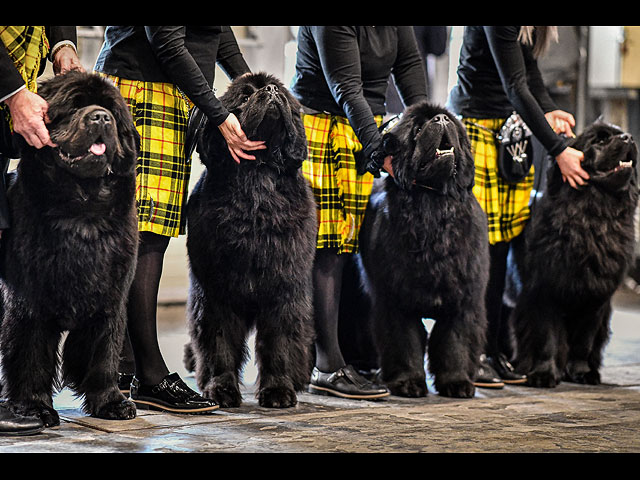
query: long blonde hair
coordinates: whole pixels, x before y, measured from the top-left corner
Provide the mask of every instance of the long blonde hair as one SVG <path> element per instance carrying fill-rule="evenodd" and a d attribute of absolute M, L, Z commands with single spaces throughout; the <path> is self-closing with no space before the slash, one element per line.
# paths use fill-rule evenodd
<path fill-rule="evenodd" d="M 533 46 L 533 54 L 535 58 L 538 58 L 548 50 L 552 40 L 556 42 L 558 41 L 558 35 L 557 26 L 521 26 L 520 31 L 517 39 L 524 44 L 529 46 Z"/>

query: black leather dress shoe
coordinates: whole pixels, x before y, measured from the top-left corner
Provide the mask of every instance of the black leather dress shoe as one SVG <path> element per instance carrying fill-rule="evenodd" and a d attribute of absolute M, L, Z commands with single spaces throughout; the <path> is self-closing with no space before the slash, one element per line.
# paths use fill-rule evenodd
<path fill-rule="evenodd" d="M 387 388 L 369 381 L 355 371 L 352 366 L 348 365 L 333 372 L 327 373 L 318 371 L 314 366 L 309 387 L 309 392 L 324 395 L 330 395 L 352 399 L 378 399 L 391 395 Z"/>
<path fill-rule="evenodd" d="M 486 356 L 483 353 L 480 358 L 480 363 L 474 384 L 476 387 L 483 388 L 488 388 L 499 389 L 504 388 L 504 384 L 501 380 L 488 361 Z"/>
<path fill-rule="evenodd" d="M 177 373 L 167 375 L 159 384 L 149 386 L 140 384 L 139 380 L 134 377 L 131 384 L 130 397 L 135 403 L 137 408 L 189 414 L 209 413 L 218 409 L 219 405 L 214 401 L 203 397 L 188 387 L 182 380 Z"/>
<path fill-rule="evenodd" d="M 507 359 L 505 355 L 501 353 L 496 356 L 486 358 L 504 384 L 523 384 L 527 382 L 527 378 L 526 375 L 516 373 L 514 368 Z"/>
<path fill-rule="evenodd" d="M 3 405 L 0 405 L 0 435 L 10 435 L 14 436 L 27 435 L 33 435 L 42 432 L 45 428 L 45 424 L 40 418 L 33 416 L 24 416 L 13 413 Z"/>

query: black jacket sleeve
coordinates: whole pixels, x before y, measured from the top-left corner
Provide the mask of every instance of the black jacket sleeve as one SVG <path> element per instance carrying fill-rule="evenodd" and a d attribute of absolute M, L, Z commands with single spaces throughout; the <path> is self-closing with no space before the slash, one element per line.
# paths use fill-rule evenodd
<path fill-rule="evenodd" d="M 58 43 L 65 40 L 70 40 L 77 48 L 77 31 L 76 26 L 46 26 L 45 29 L 46 35 L 49 42 L 50 47 L 52 48 Z"/>
<path fill-rule="evenodd" d="M 522 43 L 517 40 L 518 32 L 518 27 L 486 26 L 485 31 L 490 50 L 493 57 L 506 94 L 510 102 L 536 137 L 551 155 L 555 156 L 562 152 L 566 147 L 565 141 L 554 132 L 544 116 L 543 106 L 549 111 L 553 109 L 551 101 L 547 94 L 543 95 L 539 92 L 544 88 L 536 61 L 533 57 L 523 53 Z M 529 83 L 529 79 L 533 79 L 533 88 L 541 97 L 541 102 L 535 96 Z"/>
<path fill-rule="evenodd" d="M 10 57 L 4 44 L 0 41 L 0 98 L 4 98 L 14 92 L 21 87 L 25 85 L 25 83 L 22 77 L 14 65 L 13 61 Z"/>
<path fill-rule="evenodd" d="M 216 97 L 200 68 L 186 47 L 185 42 L 185 26 L 145 26 L 145 31 L 150 45 L 163 69 L 172 80 L 187 96 L 215 125 L 219 125 L 225 120 L 229 113 Z M 232 78 L 249 70 L 238 51 L 232 31 L 228 29 L 223 31 L 220 38 L 219 57 L 221 65 Z M 234 53 L 234 43 L 236 49 Z"/>
<path fill-rule="evenodd" d="M 427 93 L 426 74 L 423 60 L 420 53 L 412 27 L 408 26 L 398 26 L 398 54 L 392 70 L 395 84 L 402 99 L 405 106 L 411 105 L 427 98 Z"/>

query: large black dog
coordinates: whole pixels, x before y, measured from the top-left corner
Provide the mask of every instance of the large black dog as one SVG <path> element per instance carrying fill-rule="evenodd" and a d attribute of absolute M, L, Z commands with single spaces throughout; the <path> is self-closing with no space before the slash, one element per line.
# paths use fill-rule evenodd
<path fill-rule="evenodd" d="M 361 232 L 361 260 L 364 276 L 364 285 L 372 303 L 374 333 L 381 369 L 381 379 L 395 395 L 414 397 L 427 395 L 424 359 L 427 347 L 427 333 L 421 319 L 431 318 L 436 320 L 428 341 L 429 368 L 435 378 L 435 387 L 441 395 L 466 398 L 475 395 L 474 381 L 485 339 L 486 317 L 484 300 L 488 274 L 487 220 L 471 190 L 474 182 L 474 163 L 464 125 L 445 109 L 428 103 L 421 103 L 407 109 L 399 123 L 383 136 L 385 150 L 393 155 L 392 165 L 395 178 L 388 177 L 375 184 Z"/>
<path fill-rule="evenodd" d="M 546 192 L 533 211 L 533 216 L 527 228 L 524 259 L 520 269 L 522 288 L 512 316 L 517 336 L 517 370 L 526 374 L 530 385 L 538 387 L 554 387 L 562 380 L 581 383 L 599 384 L 603 348 L 608 340 L 612 296 L 621 283 L 634 251 L 634 217 L 638 196 L 636 164 L 637 148 L 631 136 L 612 125 L 597 120 L 574 140 L 571 145 L 585 153 L 582 167 L 591 175 L 587 185 L 576 190 L 564 183 L 556 163 L 549 169 Z"/>
<path fill-rule="evenodd" d="M 129 419 L 136 416 L 135 405 L 121 394 L 116 383 L 117 367 L 126 325 L 125 302 L 135 267 L 138 241 L 135 201 L 135 166 L 140 141 L 126 103 L 115 87 L 97 75 L 73 72 L 48 80 L 40 86 L 39 93 L 48 103 L 49 130 L 52 141 L 58 146 L 39 149 L 24 146 L 15 181 L 8 191 L 12 227 L 2 236 L 2 323 L 0 335 L 5 394 L 10 406 L 21 413 L 40 416 L 48 427 L 59 424 L 59 416 L 53 407 L 52 392 L 58 384 L 57 369 L 61 365 L 62 381 L 84 397 L 83 407 L 88 414 L 106 419 Z M 63 332 L 68 332 L 61 354 L 59 347 Z"/>
<path fill-rule="evenodd" d="M 242 367 L 247 357 L 246 337 L 252 327 L 256 326 L 256 354 L 259 365 L 259 387 L 257 393 L 259 404 L 266 407 L 290 407 L 297 403 L 296 392 L 305 387 L 309 380 L 312 337 L 312 294 L 311 271 L 315 251 L 316 223 L 315 203 L 310 189 L 299 168 L 307 154 L 307 145 L 298 103 L 281 82 L 271 75 L 256 73 L 235 79 L 221 99 L 226 108 L 237 116 L 248 138 L 265 141 L 268 149 L 253 151 L 257 159 L 234 162 L 217 127 L 208 123 L 198 146 L 201 160 L 207 167 L 189 198 L 187 248 L 190 265 L 191 286 L 188 309 L 191 340 L 185 351 L 185 362 L 188 368 L 195 369 L 198 386 L 204 395 L 215 400 L 223 407 L 239 406 L 242 398 L 238 385 Z"/>

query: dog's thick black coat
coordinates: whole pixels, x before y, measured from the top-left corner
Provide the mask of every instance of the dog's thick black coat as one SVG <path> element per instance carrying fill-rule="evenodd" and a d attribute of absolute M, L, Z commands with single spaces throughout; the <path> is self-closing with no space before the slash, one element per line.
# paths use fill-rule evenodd
<path fill-rule="evenodd" d="M 435 387 L 442 396 L 471 397 L 475 394 L 474 380 L 484 343 L 486 326 L 485 293 L 488 277 L 488 248 L 486 216 L 471 191 L 474 180 L 474 162 L 464 125 L 445 109 L 428 103 L 421 103 L 407 109 L 402 118 L 383 138 L 386 150 L 393 155 L 392 165 L 395 178 L 376 180 L 360 236 L 364 286 L 372 302 L 374 334 L 381 370 L 381 379 L 395 395 L 414 397 L 427 395 L 424 361 L 428 343 L 429 368 L 435 378 Z M 422 318 L 433 318 L 435 323 L 428 340 Z"/>
<path fill-rule="evenodd" d="M 235 79 L 221 99 L 226 108 L 237 116 L 248 139 L 265 141 L 268 149 L 252 151 L 257 159 L 234 162 L 217 127 L 208 123 L 204 130 L 197 149 L 206 169 L 189 198 L 187 242 L 191 282 L 188 311 L 191 340 L 185 350 L 185 363 L 190 368 L 195 368 L 197 383 L 204 395 L 215 400 L 223 407 L 238 407 L 242 400 L 239 388 L 239 377 L 247 356 L 247 337 L 252 327 L 256 328 L 256 354 L 259 372 L 257 397 L 262 407 L 290 407 L 297 403 L 296 392 L 305 387 L 309 379 L 312 338 L 312 291 L 311 274 L 317 233 L 315 203 L 309 186 L 301 173 L 300 167 L 307 154 L 307 143 L 297 101 L 277 78 L 263 73 L 255 73 Z"/>
<path fill-rule="evenodd" d="M 636 164 L 637 148 L 631 136 L 612 125 L 597 120 L 574 140 L 571 145 L 585 153 L 582 167 L 591 175 L 587 186 L 575 189 L 564 183 L 558 166 L 554 164 L 549 170 L 546 193 L 537 204 L 527 229 L 524 260 L 520 270 L 522 289 L 512 315 L 517 335 L 517 370 L 528 375 L 528 384 L 538 387 L 554 387 L 563 380 L 580 383 L 599 384 L 603 348 L 608 340 L 612 296 L 621 283 L 633 254 L 635 240 L 633 219 L 638 197 Z"/>
<path fill-rule="evenodd" d="M 1 285 L 3 318 L 0 333 L 4 387 L 3 393 L 16 411 L 40 416 L 48 426 L 59 424 L 59 417 L 53 407 L 52 395 L 60 380 L 84 397 L 83 407 L 88 414 L 106 419 L 128 419 L 136 416 L 135 405 L 121 394 L 116 383 L 117 367 L 126 325 L 125 311 L 128 288 L 133 277 L 138 240 L 135 200 L 135 164 L 140 141 L 126 103 L 115 87 L 97 75 L 72 72 L 43 82 L 38 92 L 48 103 L 49 133 L 56 146 L 37 149 L 24 145 L 15 181 L 8 190 L 12 226 L 2 236 L 2 278 Z M 64 332 L 68 332 L 61 353 L 58 348 Z M 61 379 L 56 375 L 61 366 Z"/>

